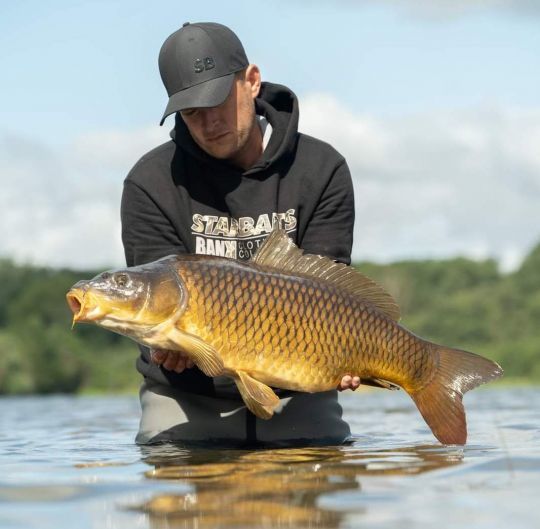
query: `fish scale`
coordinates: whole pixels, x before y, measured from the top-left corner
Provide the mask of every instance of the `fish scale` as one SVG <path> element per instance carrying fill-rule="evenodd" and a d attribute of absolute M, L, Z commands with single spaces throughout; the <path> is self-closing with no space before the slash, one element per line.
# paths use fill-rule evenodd
<path fill-rule="evenodd" d="M 213 346 L 219 353 L 227 369 L 269 374 L 257 378 L 275 381 L 289 389 L 302 388 L 309 391 L 323 391 L 335 387 L 343 375 L 348 372 L 367 377 L 391 378 L 402 383 L 428 367 L 422 367 L 431 360 L 425 355 L 419 355 L 424 342 L 378 312 L 372 307 L 329 285 L 318 285 L 311 279 L 285 276 L 224 260 L 213 260 L 202 266 L 200 260 L 180 262 L 178 271 L 185 282 L 190 296 L 186 311 L 178 323 L 179 327 L 194 333 Z M 290 361 L 294 363 L 295 369 L 289 368 Z"/>

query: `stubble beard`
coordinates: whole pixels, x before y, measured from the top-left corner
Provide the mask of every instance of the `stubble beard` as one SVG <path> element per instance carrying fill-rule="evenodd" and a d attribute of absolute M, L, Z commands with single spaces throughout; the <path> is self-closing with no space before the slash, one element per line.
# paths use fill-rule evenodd
<path fill-rule="evenodd" d="M 249 143 L 253 134 L 254 129 L 257 125 L 256 120 L 255 108 L 253 103 L 251 100 L 251 107 L 245 109 L 249 116 L 246 122 L 246 124 L 237 129 L 234 135 L 234 138 L 226 138 L 231 142 L 221 148 L 217 144 L 215 148 L 205 149 L 208 154 L 218 159 L 233 161 L 241 157 L 245 150 L 250 147 Z"/>

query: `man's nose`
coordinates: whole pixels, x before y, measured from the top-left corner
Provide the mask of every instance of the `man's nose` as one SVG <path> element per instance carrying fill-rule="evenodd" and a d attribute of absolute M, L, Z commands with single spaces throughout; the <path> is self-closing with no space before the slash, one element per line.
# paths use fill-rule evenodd
<path fill-rule="evenodd" d="M 210 128 L 219 121 L 219 112 L 218 107 L 209 107 L 207 108 L 201 109 L 201 116 L 203 124 L 205 128 Z"/>

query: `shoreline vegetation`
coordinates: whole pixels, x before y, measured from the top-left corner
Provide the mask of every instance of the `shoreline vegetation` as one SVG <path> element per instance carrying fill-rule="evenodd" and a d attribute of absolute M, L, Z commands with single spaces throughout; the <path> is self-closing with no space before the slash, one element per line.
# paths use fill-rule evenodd
<path fill-rule="evenodd" d="M 472 351 L 499 362 L 505 371 L 505 375 L 498 385 L 540 384 L 540 243 L 528 255 L 518 270 L 511 273 L 501 273 L 495 260 L 474 261 L 463 258 L 444 260 L 402 261 L 389 264 L 355 263 L 355 267 L 384 286 L 395 297 L 401 308 L 402 324 L 419 336 L 444 345 Z M 65 300 L 65 293 L 78 280 L 91 278 L 102 270 L 79 271 L 19 265 L 8 259 L 0 259 L 0 395 L 71 393 L 90 394 L 113 393 L 135 394 L 142 380 L 134 366 L 139 351 L 131 340 L 92 325 L 80 324 L 71 329 L 71 314 Z"/>

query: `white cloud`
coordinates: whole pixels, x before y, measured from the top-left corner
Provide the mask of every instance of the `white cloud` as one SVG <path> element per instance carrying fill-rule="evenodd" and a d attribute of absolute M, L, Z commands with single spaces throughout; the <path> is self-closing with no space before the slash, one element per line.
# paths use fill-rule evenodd
<path fill-rule="evenodd" d="M 148 127 L 133 131 L 103 131 L 88 133 L 76 138 L 73 145 L 74 156 L 81 165 L 87 168 L 98 168 L 121 173 L 132 167 L 141 156 L 151 148 L 170 139 L 168 135 L 169 127 L 148 126 Z"/>
<path fill-rule="evenodd" d="M 312 94 L 301 98 L 301 129 L 332 144 L 346 156 L 354 178 L 357 210 L 354 258 L 384 261 L 406 258 L 442 257 L 464 255 L 479 258 L 494 256 L 507 268 L 515 267 L 540 236 L 540 109 L 479 109 L 420 114 L 390 119 L 353 113 L 332 97 L 324 94 Z M 99 268 L 124 264 L 120 236 L 119 206 L 123 179 L 136 160 L 150 149 L 168 139 L 168 130 L 153 126 L 131 132 L 105 131 L 76 138 L 68 149 L 60 152 L 29 138 L 0 137 L 0 228 L 0 256 L 14 257 L 18 261 L 81 268 Z"/>
<path fill-rule="evenodd" d="M 493 256 L 498 258 L 504 268 L 516 267 L 520 259 L 540 237 L 540 109 L 483 109 L 452 111 L 379 119 L 350 112 L 329 96 L 313 94 L 302 99 L 301 114 L 301 128 L 306 132 L 328 141 L 345 154 L 354 178 L 357 209 L 354 258 L 388 260 L 411 257 L 447 256 L 461 254 L 479 258 Z"/>
<path fill-rule="evenodd" d="M 130 168 L 142 154 L 167 139 L 167 130 L 149 128 L 130 132 L 107 131 L 89 134 L 78 138 L 63 151 L 55 150 L 36 140 L 17 137 L 0 137 L 0 179 L 2 190 L 0 197 L 0 257 L 10 257 L 20 262 L 89 269 L 123 265 L 123 254 L 120 237 L 119 207 L 123 180 Z"/>

